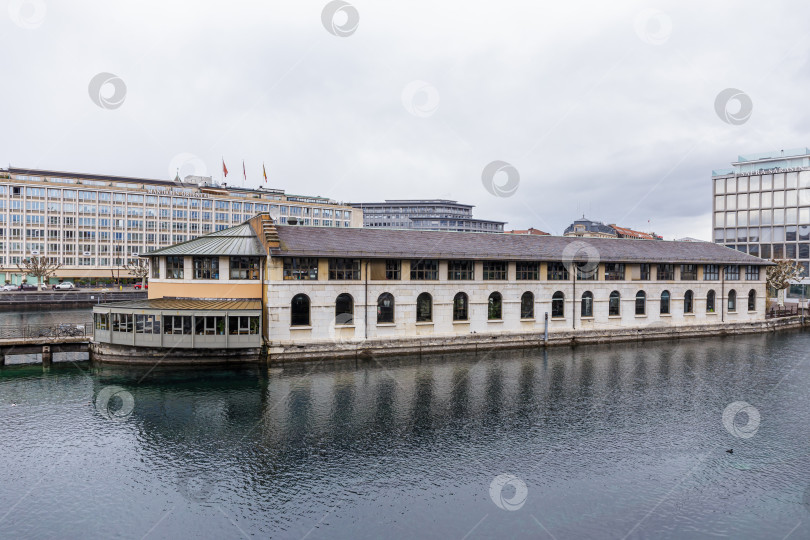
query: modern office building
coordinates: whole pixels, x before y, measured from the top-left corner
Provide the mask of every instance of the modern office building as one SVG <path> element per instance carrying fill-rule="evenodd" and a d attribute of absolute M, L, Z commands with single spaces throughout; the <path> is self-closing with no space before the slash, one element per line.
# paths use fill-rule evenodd
<path fill-rule="evenodd" d="M 17 283 L 24 277 L 16 265 L 31 255 L 46 256 L 62 266 L 51 281 L 85 279 L 92 281 L 129 277 L 124 265 L 137 259 L 139 254 L 182 242 L 241 223 L 259 212 L 267 212 L 280 223 L 291 221 L 314 227 L 362 227 L 362 211 L 326 198 L 286 194 L 282 189 L 253 189 L 214 183 L 210 177 L 191 176 L 172 181 L 8 167 L 0 170 L 0 278 Z"/>
<path fill-rule="evenodd" d="M 473 205 L 461 204 L 454 200 L 436 199 L 421 200 L 388 200 L 384 202 L 368 203 L 351 203 L 351 206 L 363 210 L 363 227 L 394 229 L 402 229 L 467 232 L 503 232 L 505 222 L 488 220 L 476 219 L 472 217 Z"/>
<path fill-rule="evenodd" d="M 712 171 L 713 217 L 713 241 L 734 249 L 766 259 L 793 259 L 802 262 L 805 277 L 810 269 L 810 147 L 739 156 L 732 164 L 732 168 Z"/>

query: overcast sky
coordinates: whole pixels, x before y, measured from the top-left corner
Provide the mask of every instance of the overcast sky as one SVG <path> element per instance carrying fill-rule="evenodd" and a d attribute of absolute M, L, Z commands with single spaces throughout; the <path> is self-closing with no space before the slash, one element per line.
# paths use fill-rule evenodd
<path fill-rule="evenodd" d="M 4 0 L 0 19 L 2 128 L 0 132 L 0 164 L 13 166 L 156 178 L 198 172 L 220 179 L 222 156 L 230 171 L 228 182 L 241 183 L 243 158 L 251 185 L 259 185 L 264 162 L 272 185 L 292 193 L 328 196 L 345 202 L 405 198 L 448 198 L 475 205 L 476 217 L 508 221 L 508 228 L 536 227 L 559 235 L 579 215 L 665 235 L 669 239 L 685 236 L 711 239 L 711 169 L 726 168 L 740 154 L 810 145 L 808 3 L 775 2 L 587 2 L 353 1 L 347 6 L 320 1 L 252 2 L 149 2 Z M 493 196 L 482 183 L 482 170 L 494 160 L 514 166 L 520 182 L 511 196 Z M 728 87 L 738 89 L 751 99 L 752 109 L 746 121 L 745 98 L 728 102 L 726 121 L 716 112 L 715 98 Z M 118 78 L 94 91 L 90 84 L 100 72 Z M 507 182 L 506 172 L 495 176 L 496 189 Z"/>

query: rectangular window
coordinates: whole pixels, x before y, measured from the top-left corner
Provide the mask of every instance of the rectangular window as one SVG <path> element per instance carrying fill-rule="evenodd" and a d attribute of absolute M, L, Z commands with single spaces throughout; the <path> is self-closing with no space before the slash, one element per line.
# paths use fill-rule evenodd
<path fill-rule="evenodd" d="M 184 275 L 184 256 L 166 256 L 166 279 L 183 279 Z"/>
<path fill-rule="evenodd" d="M 438 280 L 438 261 L 431 259 L 423 259 L 419 260 L 411 260 L 410 279 L 413 280 Z"/>
<path fill-rule="evenodd" d="M 450 260 L 448 263 L 448 280 L 474 280 L 474 262 L 466 260 Z"/>
<path fill-rule="evenodd" d="M 725 279 L 729 281 L 735 281 L 740 279 L 740 270 L 738 265 L 727 265 L 725 268 Z"/>
<path fill-rule="evenodd" d="M 519 261 L 516 264 L 516 280 L 539 280 L 539 262 Z"/>
<path fill-rule="evenodd" d="M 674 264 L 658 264 L 657 273 L 657 280 L 662 281 L 674 280 Z"/>
<path fill-rule="evenodd" d="M 746 280 L 751 281 L 758 281 L 760 278 L 760 267 L 755 265 L 746 265 Z"/>
<path fill-rule="evenodd" d="M 219 257 L 215 256 L 206 256 L 208 257 L 195 256 L 193 259 L 193 279 L 215 280 L 219 280 Z"/>
<path fill-rule="evenodd" d="M 229 335 L 254 335 L 259 333 L 259 316 L 228 316 L 229 326 Z"/>
<path fill-rule="evenodd" d="M 585 262 L 579 262 L 575 264 L 576 268 L 577 280 L 582 281 L 593 281 L 598 279 L 598 264 L 596 264 Z"/>
<path fill-rule="evenodd" d="M 681 264 L 681 280 L 692 281 L 697 279 L 697 265 L 693 264 Z"/>
<path fill-rule="evenodd" d="M 164 334 L 187 335 L 191 335 L 191 316 L 164 315 L 164 322 L 163 326 Z"/>
<path fill-rule="evenodd" d="M 396 259 L 390 259 L 385 261 L 385 280 L 401 280 L 401 261 Z"/>
<path fill-rule="evenodd" d="M 484 261 L 483 266 L 483 280 L 507 280 L 507 263 L 504 261 Z"/>
<path fill-rule="evenodd" d="M 133 333 L 133 314 L 117 313 L 112 313 L 112 331 L 117 332 Z"/>
<path fill-rule="evenodd" d="M 719 265 L 704 265 L 704 281 L 715 281 L 719 280 Z"/>
<path fill-rule="evenodd" d="M 644 280 L 647 281 L 651 279 L 651 265 L 648 263 L 641 263 L 640 266 L 640 280 Z"/>
<path fill-rule="evenodd" d="M 104 313 L 97 313 L 94 315 L 95 321 L 95 330 L 103 330 L 105 331 L 109 329 L 109 320 L 108 314 Z"/>
<path fill-rule="evenodd" d="M 605 268 L 605 281 L 623 281 L 625 278 L 625 264 L 621 263 L 606 263 Z"/>
<path fill-rule="evenodd" d="M 562 262 L 549 262 L 547 266 L 547 280 L 568 280 L 569 278 L 568 271 L 565 266 Z"/>
<path fill-rule="evenodd" d="M 135 333 L 144 334 L 160 334 L 159 316 L 153 315 L 135 315 Z"/>
<path fill-rule="evenodd" d="M 240 256 L 238 257 L 230 257 L 230 269 L 229 274 L 231 280 L 256 280 L 260 278 L 260 257 L 252 257 Z M 317 261 L 316 263 L 316 277 L 317 275 Z M 292 279 L 286 277 L 286 272 L 284 279 Z"/>
<path fill-rule="evenodd" d="M 338 258 L 333 259 L 329 259 L 329 280 L 357 280 L 361 279 L 360 274 L 360 259 Z"/>
<path fill-rule="evenodd" d="M 318 258 L 285 257 L 283 264 L 283 280 L 318 280 Z"/>
<path fill-rule="evenodd" d="M 159 258 L 157 257 L 151 257 L 150 259 L 151 271 L 151 277 L 155 279 L 159 279 Z"/>
<path fill-rule="evenodd" d="M 195 335 L 225 335 L 225 316 L 195 316 Z"/>

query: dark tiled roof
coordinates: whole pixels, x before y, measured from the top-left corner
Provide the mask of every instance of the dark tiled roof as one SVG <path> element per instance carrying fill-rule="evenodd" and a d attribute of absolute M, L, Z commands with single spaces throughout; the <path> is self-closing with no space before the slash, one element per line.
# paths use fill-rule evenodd
<path fill-rule="evenodd" d="M 141 256 L 164 255 L 208 255 L 213 256 L 217 255 L 234 256 L 264 256 L 266 253 L 251 227 L 247 222 L 239 225 L 205 235 L 188 241 L 152 251 Z"/>
<path fill-rule="evenodd" d="M 427 258 L 533 260 L 558 261 L 564 260 L 585 261 L 597 257 L 604 262 L 717 263 L 737 264 L 770 264 L 764 260 L 711 242 L 691 242 L 657 241 L 610 238 L 586 238 L 488 233 L 444 232 L 358 228 L 321 228 L 298 226 L 276 226 L 281 247 L 271 249 L 271 255 L 376 258 Z"/>
<path fill-rule="evenodd" d="M 219 300 L 214 299 L 210 300 L 174 298 L 160 298 L 156 299 L 149 299 L 109 303 L 101 304 L 95 307 L 114 308 L 121 308 L 151 310 L 193 310 L 197 311 L 214 310 L 261 310 L 261 299 L 255 299 Z"/>

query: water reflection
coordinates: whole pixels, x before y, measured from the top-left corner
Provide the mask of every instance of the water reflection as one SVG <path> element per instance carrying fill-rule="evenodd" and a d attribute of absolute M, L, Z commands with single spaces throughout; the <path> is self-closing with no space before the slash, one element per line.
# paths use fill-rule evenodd
<path fill-rule="evenodd" d="M 805 469 L 810 464 L 803 435 L 810 427 L 810 368 L 801 368 L 809 338 L 803 333 L 716 340 L 668 342 L 389 359 L 360 363 L 325 363 L 262 369 L 183 371 L 96 367 L 89 375 L 65 367 L 49 371 L 0 369 L 0 433 L 8 449 L 0 458 L 0 502 L 5 503 L 37 481 L 35 472 L 14 476 L 8 460 L 64 448 L 66 441 L 81 441 L 81 452 L 69 452 L 44 491 L 34 491 L 13 521 L 0 522 L 0 536 L 88 535 L 85 523 L 105 515 L 105 536 L 142 536 L 171 507 L 156 536 L 239 535 L 222 511 L 247 534 L 277 537 L 322 536 L 463 536 L 486 515 L 472 537 L 540 535 L 533 514 L 557 537 L 623 536 L 648 513 L 637 536 L 784 536 L 787 519 L 799 521 Z M 721 415 L 728 402 L 745 398 L 763 413 L 761 431 L 751 440 L 734 439 L 722 426 Z M 487 491 L 493 478 L 502 473 L 516 474 L 528 487 L 528 499 L 520 512 L 506 512 L 494 506 Z M 131 392 L 135 408 L 123 422 L 112 422 L 96 414 L 91 398 L 112 384 Z M 71 497 L 80 470 L 93 499 Z M 55 496 L 61 501 L 43 519 L 35 510 Z M 125 493 L 130 503 L 124 508 L 110 502 Z"/>

